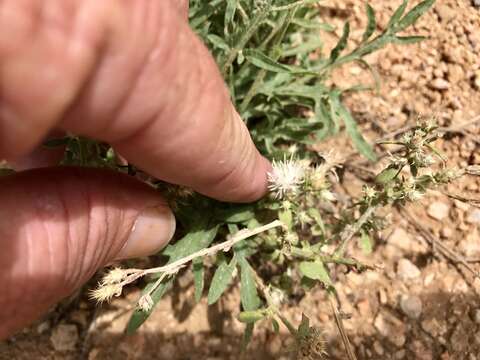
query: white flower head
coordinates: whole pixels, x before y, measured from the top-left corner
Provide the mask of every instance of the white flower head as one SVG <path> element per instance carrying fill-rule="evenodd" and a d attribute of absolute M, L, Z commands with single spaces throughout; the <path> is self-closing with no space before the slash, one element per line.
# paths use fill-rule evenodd
<path fill-rule="evenodd" d="M 297 194 L 301 186 L 304 182 L 306 169 L 305 164 L 291 157 L 279 162 L 273 161 L 273 170 L 267 174 L 269 183 L 268 187 L 276 199 L 282 199 L 289 195 L 293 195 Z"/>

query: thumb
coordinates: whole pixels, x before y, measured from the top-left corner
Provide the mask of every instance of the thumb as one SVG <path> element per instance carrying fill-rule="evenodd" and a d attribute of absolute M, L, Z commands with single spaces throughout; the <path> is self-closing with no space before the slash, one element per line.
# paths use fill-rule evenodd
<path fill-rule="evenodd" d="M 175 231 L 175 220 L 165 202 L 153 189 L 129 177 L 104 171 L 80 168 L 54 168 L 34 170 L 0 178 L 0 282 L 2 289 L 0 300 L 0 340 L 32 321 L 61 299 L 88 280 L 98 268 L 116 259 L 149 255 L 167 244 Z"/>

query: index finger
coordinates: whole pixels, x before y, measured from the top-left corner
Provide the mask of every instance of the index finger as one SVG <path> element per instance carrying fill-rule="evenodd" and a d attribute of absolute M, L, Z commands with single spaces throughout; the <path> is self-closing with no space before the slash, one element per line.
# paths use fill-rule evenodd
<path fill-rule="evenodd" d="M 28 149 L 27 142 L 36 143 L 43 133 L 56 124 L 69 131 L 109 142 L 128 160 L 152 175 L 166 181 L 189 186 L 204 194 L 221 200 L 238 201 L 256 200 L 266 192 L 266 174 L 271 165 L 257 151 L 244 124 L 232 106 L 228 92 L 211 55 L 181 17 L 177 9 L 169 1 L 105 1 L 101 7 L 96 1 L 50 0 L 61 12 L 66 2 L 72 6 L 69 11 L 74 27 L 64 37 L 65 44 L 51 44 L 49 22 L 43 23 L 35 33 L 36 45 L 33 51 L 22 51 L 20 56 L 9 57 L 18 64 L 25 61 L 23 77 L 27 74 L 31 77 L 28 92 L 10 94 L 9 103 L 17 117 L 22 119 L 24 126 L 17 126 L 10 120 L 9 127 L 19 135 L 24 134 L 25 142 L 20 152 Z M 55 98 L 55 111 L 45 111 L 51 102 L 44 90 L 46 85 L 36 82 L 43 79 L 36 73 L 45 69 L 60 75 L 51 77 L 49 86 L 54 90 L 57 81 L 60 85 L 67 75 L 78 83 L 71 91 L 73 95 L 61 99 Z M 41 103 L 44 110 L 39 118 L 32 110 L 16 109 L 14 105 L 28 103 L 30 98 L 34 103 Z M 73 48 L 68 42 L 72 35 L 79 44 L 74 50 L 82 49 L 89 54 L 67 53 L 63 58 L 71 61 L 62 61 L 58 54 Z M 38 42 L 44 41 L 50 46 L 40 47 Z M 9 79 L 10 87 L 18 79 Z M 25 131 L 25 121 L 30 131 Z"/>

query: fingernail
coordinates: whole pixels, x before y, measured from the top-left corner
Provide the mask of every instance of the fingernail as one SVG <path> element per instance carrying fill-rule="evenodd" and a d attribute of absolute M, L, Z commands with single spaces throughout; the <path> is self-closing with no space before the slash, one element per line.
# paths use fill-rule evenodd
<path fill-rule="evenodd" d="M 173 236 L 176 228 L 176 223 L 174 215 L 167 206 L 157 206 L 155 207 L 149 207 L 142 211 L 135 222 L 130 235 L 124 246 L 117 256 L 117 260 L 139 257 L 148 256 L 154 254 L 166 246 Z"/>

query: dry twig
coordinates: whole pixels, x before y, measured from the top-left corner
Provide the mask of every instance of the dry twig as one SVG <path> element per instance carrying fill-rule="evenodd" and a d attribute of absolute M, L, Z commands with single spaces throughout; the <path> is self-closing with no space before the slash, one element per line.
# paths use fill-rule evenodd
<path fill-rule="evenodd" d="M 440 241 L 424 226 L 404 207 L 397 206 L 396 208 L 417 230 L 430 245 L 435 248 L 446 258 L 455 264 L 461 264 L 470 272 L 476 277 L 480 279 L 480 274 L 472 268 L 468 261 L 465 258 L 446 246 L 443 242 Z"/>

